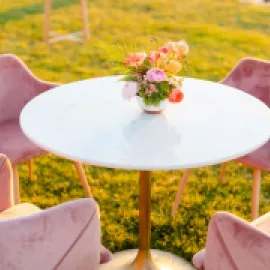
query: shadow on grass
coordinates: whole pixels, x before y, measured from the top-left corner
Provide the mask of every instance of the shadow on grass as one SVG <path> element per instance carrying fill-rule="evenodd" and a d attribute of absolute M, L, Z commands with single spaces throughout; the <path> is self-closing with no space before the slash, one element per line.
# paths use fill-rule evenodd
<path fill-rule="evenodd" d="M 10 21 L 14 21 L 19 20 L 23 18 L 28 15 L 32 15 L 39 14 L 43 13 L 44 8 L 44 1 L 42 1 L 42 3 L 35 4 L 27 6 L 11 9 L 8 10 L 4 12 L 0 12 L 0 24 L 2 24 L 6 23 Z M 56 1 L 52 1 L 52 10 L 75 4 L 80 2 L 77 0 L 58 0 Z"/>

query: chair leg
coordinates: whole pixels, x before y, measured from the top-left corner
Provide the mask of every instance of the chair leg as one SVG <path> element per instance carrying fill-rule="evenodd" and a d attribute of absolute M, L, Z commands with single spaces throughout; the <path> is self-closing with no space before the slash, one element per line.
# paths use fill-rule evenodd
<path fill-rule="evenodd" d="M 74 162 L 74 165 L 81 181 L 83 187 L 87 196 L 87 197 L 92 198 L 92 194 L 89 186 L 88 183 L 85 173 L 83 168 L 82 163 L 76 162 Z"/>
<path fill-rule="evenodd" d="M 13 189 L 14 199 L 14 203 L 15 205 L 20 203 L 20 195 L 19 178 L 17 165 L 12 165 L 13 173 Z"/>
<path fill-rule="evenodd" d="M 90 32 L 89 28 L 88 15 L 87 0 L 81 0 L 81 11 L 83 23 L 83 28 L 85 40 L 86 43 L 90 38 Z"/>
<path fill-rule="evenodd" d="M 252 199 L 251 212 L 251 216 L 252 220 L 256 219 L 258 217 L 259 211 L 260 193 L 261 172 L 259 169 L 258 169 L 254 169 L 253 174 L 253 182 Z"/>
<path fill-rule="evenodd" d="M 33 161 L 31 158 L 28 162 L 28 175 L 30 179 L 31 181 L 33 177 Z"/>
<path fill-rule="evenodd" d="M 172 208 L 171 216 L 173 217 L 174 216 L 176 212 L 181 199 L 188 179 L 192 170 L 193 169 L 188 169 L 186 170 L 185 170 L 184 174 L 179 184 L 178 192 L 177 193 L 175 199 L 174 204 Z"/>
<path fill-rule="evenodd" d="M 43 32 L 43 36 L 44 42 L 48 43 L 49 37 L 49 33 L 51 22 L 51 14 L 52 4 L 52 0 L 45 0 L 44 3 L 44 15 Z"/>
<path fill-rule="evenodd" d="M 220 179 L 219 180 L 221 184 L 223 182 L 226 170 L 227 164 L 226 162 L 225 162 L 221 164 L 220 173 Z"/>

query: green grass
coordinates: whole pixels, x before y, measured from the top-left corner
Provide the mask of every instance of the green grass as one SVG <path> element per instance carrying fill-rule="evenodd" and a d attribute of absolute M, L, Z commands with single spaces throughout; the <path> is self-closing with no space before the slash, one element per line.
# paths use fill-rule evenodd
<path fill-rule="evenodd" d="M 43 0 L 18 0 L 16 1 L 2 1 L 0 11 L 0 53 L 15 53 L 24 60 L 34 73 L 43 79 L 65 83 L 86 78 L 116 74 L 123 71 L 114 62 L 115 56 L 122 57 L 118 47 L 125 43 L 130 49 L 134 43 L 141 50 L 149 47 L 150 36 L 157 36 L 160 45 L 169 39 L 173 40 L 186 39 L 191 49 L 188 76 L 217 81 L 223 78 L 241 57 L 249 56 L 270 59 L 270 27 L 269 22 L 270 8 L 248 4 L 244 5 L 232 0 L 215 1 L 211 0 L 189 0 L 188 4 L 183 0 L 115 0 L 89 1 L 89 15 L 92 38 L 88 44 L 79 44 L 67 41 L 48 46 L 42 42 Z M 182 172 L 153 172 L 152 201 L 153 205 L 152 224 L 152 247 L 169 251 L 189 259 L 196 252 L 204 246 L 205 242 L 208 222 L 212 214 L 219 210 L 229 211 L 250 220 L 250 207 L 252 170 L 232 162 L 228 168 L 226 182 L 218 185 L 219 166 L 196 169 L 190 179 L 180 208 L 174 220 L 170 220 L 170 210 Z M 138 243 L 138 172 L 85 166 L 90 185 L 101 209 L 101 218 L 104 244 L 113 251 L 137 247 Z M 80 185 L 71 162 L 53 155 L 50 155 L 36 159 L 36 176 L 32 181 L 28 178 L 26 164 L 20 166 L 22 200 L 31 202 L 45 208 L 76 198 L 84 197 L 84 193 Z M 79 0 L 54 0 L 53 29 L 63 33 L 74 31 L 81 28 Z M 270 176 L 263 173 L 260 214 L 270 211 Z"/>

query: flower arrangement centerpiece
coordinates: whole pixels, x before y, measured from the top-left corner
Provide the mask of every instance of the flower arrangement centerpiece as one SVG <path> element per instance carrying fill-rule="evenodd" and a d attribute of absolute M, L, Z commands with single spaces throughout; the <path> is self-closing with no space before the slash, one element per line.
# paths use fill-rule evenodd
<path fill-rule="evenodd" d="M 178 77 L 183 70 L 186 69 L 186 57 L 189 52 L 189 48 L 186 42 L 182 40 L 178 42 L 169 41 L 161 48 L 155 51 L 150 51 L 148 54 L 144 52 L 132 53 L 128 53 L 126 58 L 123 60 L 125 65 L 129 70 L 128 74 L 121 78 L 121 81 L 126 81 L 123 90 L 123 97 L 130 100 L 132 98 L 136 96 L 138 103 L 143 110 L 148 113 L 159 113 L 164 110 L 168 102 L 175 103 L 182 102 L 184 95 L 182 91 L 181 91 L 183 79 Z"/>

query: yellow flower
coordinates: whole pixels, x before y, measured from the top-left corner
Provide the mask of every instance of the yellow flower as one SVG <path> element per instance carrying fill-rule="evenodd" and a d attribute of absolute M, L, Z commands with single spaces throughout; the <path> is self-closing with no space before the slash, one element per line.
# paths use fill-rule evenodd
<path fill-rule="evenodd" d="M 166 66 L 168 59 L 167 60 L 168 56 L 166 54 L 162 53 L 160 53 L 160 57 L 157 61 L 157 67 L 160 68 L 164 69 Z"/>
<path fill-rule="evenodd" d="M 170 60 L 167 65 L 166 67 L 166 71 L 171 72 L 169 73 L 175 74 L 181 71 L 182 67 L 182 64 L 177 61 L 173 60 Z"/>

